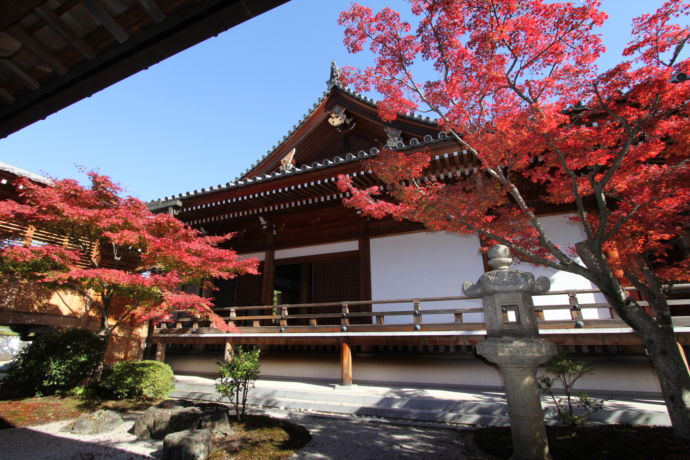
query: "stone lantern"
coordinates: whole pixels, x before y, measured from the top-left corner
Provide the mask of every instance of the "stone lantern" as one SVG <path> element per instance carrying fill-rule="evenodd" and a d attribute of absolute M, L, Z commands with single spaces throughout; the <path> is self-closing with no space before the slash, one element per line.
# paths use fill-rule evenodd
<path fill-rule="evenodd" d="M 509 248 L 498 244 L 488 251 L 489 264 L 494 270 L 483 274 L 475 285 L 466 281 L 463 286 L 464 295 L 482 298 L 488 340 L 476 344 L 477 353 L 498 366 L 503 377 L 511 427 L 515 459 L 550 459 L 544 423 L 539 390 L 536 381 L 536 369 L 556 354 L 556 346 L 552 343 L 539 338 L 537 320 L 531 295 L 547 293 L 551 285 L 546 277 L 535 278 L 533 274 L 510 269 L 511 260 Z"/>

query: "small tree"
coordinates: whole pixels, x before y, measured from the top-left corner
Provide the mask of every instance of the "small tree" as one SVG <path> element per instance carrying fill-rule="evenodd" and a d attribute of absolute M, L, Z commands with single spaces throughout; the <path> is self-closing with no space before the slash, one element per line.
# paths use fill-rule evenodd
<path fill-rule="evenodd" d="M 591 398 L 587 392 L 575 392 L 575 383 L 582 377 L 593 373 L 589 362 L 582 360 L 571 360 L 562 352 L 555 356 L 543 367 L 548 374 L 540 376 L 537 381 L 539 386 L 543 393 L 550 397 L 554 404 L 553 408 L 548 411 L 564 426 L 572 429 L 581 424 L 590 416 L 603 408 L 604 401 Z M 561 387 L 565 397 L 557 396 L 554 392 L 554 383 Z"/>
<path fill-rule="evenodd" d="M 249 389 L 254 386 L 254 381 L 259 377 L 260 371 L 259 364 L 260 348 L 256 348 L 250 351 L 245 351 L 241 347 L 237 347 L 228 360 L 221 360 L 218 362 L 219 366 L 220 380 L 215 386 L 217 392 L 223 397 L 227 398 L 232 404 L 235 410 L 235 416 L 238 421 L 246 414 L 246 403 Z"/>
<path fill-rule="evenodd" d="M 165 321 L 177 310 L 186 311 L 196 316 L 209 318 L 214 326 L 227 332 L 231 328 L 213 312 L 213 300 L 181 291 L 182 285 L 190 283 L 211 286 L 208 279 L 226 279 L 247 273 L 256 273 L 257 261 L 253 259 L 240 260 L 235 252 L 221 247 L 232 235 L 206 236 L 168 214 L 152 214 L 143 201 L 130 197 L 121 197 L 122 189 L 105 176 L 90 171 L 90 187 L 84 187 L 74 180 L 55 180 L 49 185 L 37 184 L 26 179 L 19 179 L 16 184 L 20 197 L 19 201 L 10 200 L 0 201 L 0 221 L 13 222 L 16 229 L 31 226 L 58 236 L 56 243 L 21 246 L 9 244 L 0 245 L 0 280 L 13 282 L 34 281 L 55 289 L 67 289 L 77 293 L 83 298 L 87 309 L 98 311 L 100 319 L 99 334 L 106 342 L 115 329 L 131 317 L 141 320 Z M 7 241 L 25 239 L 22 233 L 9 233 L 1 235 Z"/>

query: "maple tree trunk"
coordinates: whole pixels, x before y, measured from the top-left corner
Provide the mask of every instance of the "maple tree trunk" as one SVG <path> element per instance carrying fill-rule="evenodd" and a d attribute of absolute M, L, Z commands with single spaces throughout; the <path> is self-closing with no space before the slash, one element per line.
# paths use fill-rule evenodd
<path fill-rule="evenodd" d="M 690 440 L 690 376 L 671 328 L 661 328 L 658 332 L 650 334 L 645 338 L 645 345 L 650 355 L 651 360 L 655 367 L 675 434 L 683 439 Z"/>
<path fill-rule="evenodd" d="M 654 365 L 675 435 L 690 441 L 690 375 L 680 352 L 673 328 L 670 311 L 660 284 L 657 279 L 648 279 L 646 284 L 637 285 L 638 289 L 643 293 L 654 316 L 654 318 L 625 291 L 603 255 L 591 250 L 585 242 L 575 244 L 578 254 L 586 266 L 594 276 L 593 280 L 609 303 L 626 323 L 640 336 Z"/>
<path fill-rule="evenodd" d="M 654 321 L 651 316 L 640 307 L 630 308 L 629 301 L 623 290 L 619 288 L 622 294 L 611 297 L 604 293 L 610 303 L 620 315 L 622 319 L 633 328 L 643 341 L 656 372 L 671 421 L 675 435 L 686 440 L 690 440 L 690 375 L 680 352 L 671 323 L 663 324 Z M 649 304 L 653 311 L 661 307 L 654 305 L 654 299 L 650 299 Z"/>

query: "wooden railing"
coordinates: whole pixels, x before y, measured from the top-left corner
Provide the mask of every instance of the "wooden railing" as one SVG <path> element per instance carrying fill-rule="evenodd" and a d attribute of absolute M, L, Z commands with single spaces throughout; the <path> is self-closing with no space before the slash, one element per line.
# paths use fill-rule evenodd
<path fill-rule="evenodd" d="M 485 328 L 481 300 L 462 296 L 425 298 L 331 302 L 262 306 L 219 307 L 215 311 L 231 325 L 245 332 L 269 333 L 322 332 L 348 332 L 407 331 L 480 330 Z M 537 317 L 541 328 L 584 328 L 625 327 L 624 323 L 606 301 L 585 301 L 584 295 L 601 295 L 600 291 L 594 289 L 555 291 L 535 297 Z M 161 331 L 167 329 L 182 331 L 192 329 L 199 333 L 212 332 L 209 321 L 187 316 L 180 311 L 175 321 L 158 325 L 158 332 L 171 333 L 176 331 Z M 687 306 L 690 315 L 690 298 L 668 299 L 670 306 Z M 678 315 L 674 319 L 674 324 L 690 325 L 690 316 Z M 582 313 L 599 309 L 595 318 Z M 447 315 L 442 322 L 430 315 Z M 541 305 L 543 299 L 559 302 Z M 566 296 L 563 302 L 551 296 Z M 382 310 L 380 306 L 393 306 L 390 310 Z M 690 290 L 690 284 L 679 287 Z M 646 302 L 640 301 L 641 306 L 647 306 Z"/>

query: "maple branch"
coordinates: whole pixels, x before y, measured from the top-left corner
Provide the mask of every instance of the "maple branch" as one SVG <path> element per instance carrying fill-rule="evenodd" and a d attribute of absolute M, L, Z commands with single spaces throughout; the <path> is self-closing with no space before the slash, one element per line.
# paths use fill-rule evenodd
<path fill-rule="evenodd" d="M 109 333 L 110 333 L 118 327 L 137 307 L 136 303 L 134 305 L 127 306 L 127 308 L 111 327 L 109 327 Z"/>
<path fill-rule="evenodd" d="M 610 240 L 633 216 L 643 205 L 639 203 L 634 206 L 632 210 L 617 222 L 610 231 L 606 233 L 604 237 L 604 241 Z"/>
<path fill-rule="evenodd" d="M 564 270 L 578 274 L 592 281 L 593 280 L 588 271 L 579 265 L 574 270 L 572 266 L 562 264 L 543 257 L 497 234 L 483 228 L 457 218 L 452 213 L 446 213 L 447 217 L 459 224 L 464 226 L 484 236 L 499 242 L 509 247 L 517 256 L 521 255 L 529 262 L 550 267 L 559 270 Z"/>
<path fill-rule="evenodd" d="M 677 44 L 674 50 L 674 52 L 667 66 L 669 67 L 673 66 L 676 60 L 680 54 L 685 45 L 690 38 L 690 34 L 688 34 L 680 41 Z"/>
<path fill-rule="evenodd" d="M 568 166 L 565 156 L 560 148 L 553 143 L 553 139 L 547 136 L 546 139 L 549 145 L 557 154 L 563 168 L 571 179 L 572 187 L 572 192 L 575 198 L 576 205 L 580 219 L 588 239 L 594 239 L 593 230 L 587 218 L 587 213 L 582 196 L 579 191 L 578 178 L 574 171 Z"/>

